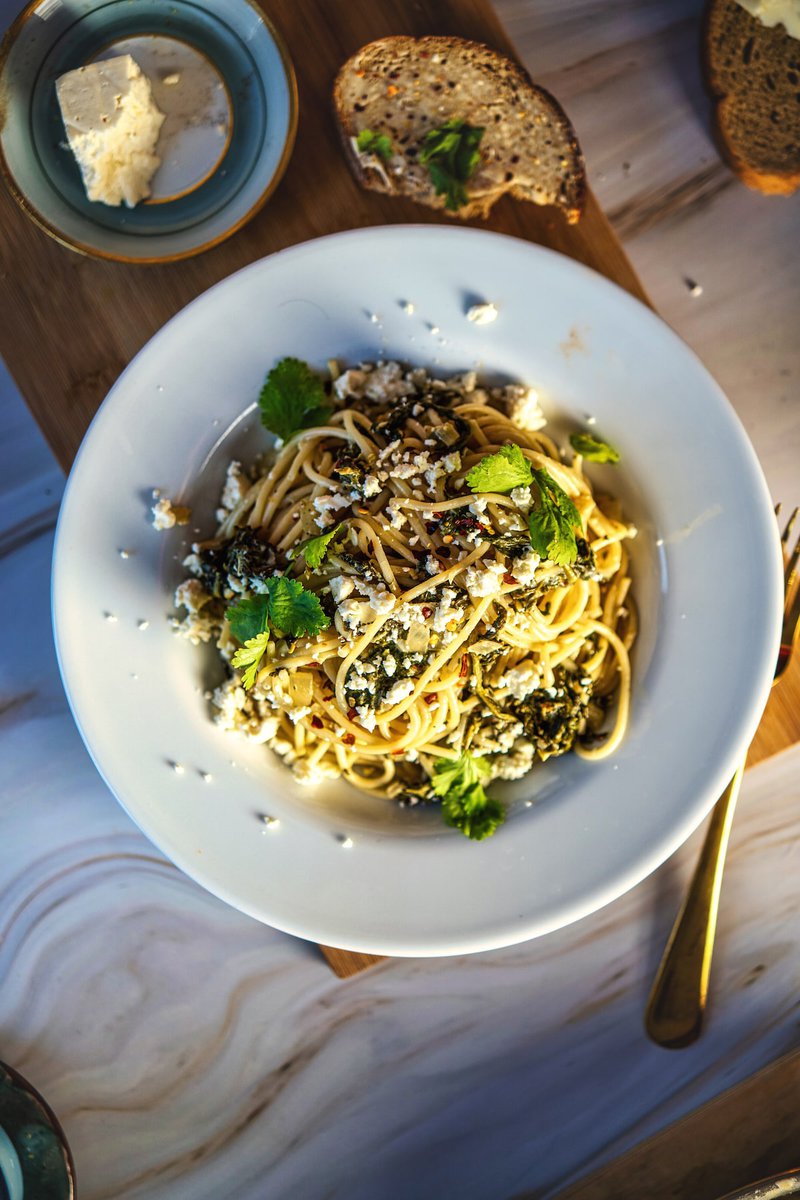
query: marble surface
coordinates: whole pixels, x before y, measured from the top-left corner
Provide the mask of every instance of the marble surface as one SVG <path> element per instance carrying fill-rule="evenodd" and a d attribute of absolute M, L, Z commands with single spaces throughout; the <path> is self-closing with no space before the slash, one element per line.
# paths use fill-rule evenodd
<path fill-rule="evenodd" d="M 315 948 L 261 926 L 199 890 L 156 852 L 110 796 L 88 758 L 66 707 L 55 663 L 49 616 L 49 566 L 62 477 L 8 378 L 0 373 L 0 611 L 4 637 L 0 670 L 0 1057 L 25 1074 L 53 1105 L 71 1141 L 82 1200 L 336 1200 L 541 1199 L 798 1045 L 796 949 L 800 935 L 800 747 L 748 772 L 733 835 L 713 977 L 714 1005 L 701 1043 L 680 1053 L 660 1050 L 645 1040 L 641 1015 L 650 980 L 697 848 L 697 836 L 649 880 L 601 913 L 557 934 L 510 950 L 439 961 L 391 961 L 345 983 L 334 978 Z M 800 203 L 758 198 L 730 180 L 709 140 L 696 71 L 695 3 L 504 0 L 497 6 L 528 65 L 562 98 L 579 129 L 595 185 L 660 311 L 694 346 L 726 387 L 757 446 L 774 494 L 797 499 L 798 410 L 791 392 L 800 362 L 790 314 L 797 311 L 800 264 L 786 249 L 799 230 Z M 691 297 L 685 277 L 701 283 L 703 295 Z"/>

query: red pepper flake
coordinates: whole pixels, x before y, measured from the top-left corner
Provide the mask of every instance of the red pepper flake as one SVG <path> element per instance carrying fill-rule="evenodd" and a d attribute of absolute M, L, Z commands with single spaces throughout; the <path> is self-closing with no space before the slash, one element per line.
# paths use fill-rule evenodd
<path fill-rule="evenodd" d="M 351 707 L 347 713 L 347 719 L 352 720 L 358 715 L 355 707 Z"/>
<path fill-rule="evenodd" d="M 427 619 L 432 615 L 433 611 L 432 607 L 426 606 L 422 606 L 422 615 Z"/>
<path fill-rule="evenodd" d="M 349 745 L 353 745 L 355 742 L 355 736 L 351 733 L 345 733 L 342 739 L 343 743 Z"/>
<path fill-rule="evenodd" d="M 461 659 L 460 678 L 463 678 L 467 676 L 469 672 L 469 664 L 468 655 L 463 654 Z"/>
<path fill-rule="evenodd" d="M 398 757 L 404 755 L 405 751 L 403 750 L 395 750 L 391 752 L 392 756 Z"/>
<path fill-rule="evenodd" d="M 334 697 L 334 693 L 323 693 L 322 697 L 323 701 L 331 701 Z"/>
<path fill-rule="evenodd" d="M 323 728 L 323 721 L 317 715 L 313 715 L 311 719 L 311 723 L 313 727 L 318 729 Z"/>
<path fill-rule="evenodd" d="M 428 693 L 430 694 L 425 694 L 423 698 L 425 703 L 430 704 L 434 702 L 437 698 L 437 693 Z"/>
<path fill-rule="evenodd" d="M 509 573 L 505 573 L 503 577 L 503 582 L 508 585 L 516 584 L 517 582 L 515 577 Z"/>
<path fill-rule="evenodd" d="M 444 514 L 443 512 L 439 511 L 435 511 L 433 512 L 433 516 L 436 520 L 440 520 L 443 518 Z"/>

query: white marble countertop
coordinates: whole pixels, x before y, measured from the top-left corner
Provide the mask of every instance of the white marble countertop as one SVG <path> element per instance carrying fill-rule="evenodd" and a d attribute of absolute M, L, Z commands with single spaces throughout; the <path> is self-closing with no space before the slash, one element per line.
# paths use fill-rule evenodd
<path fill-rule="evenodd" d="M 206 894 L 171 866 L 136 829 L 97 776 L 69 714 L 58 676 L 50 630 L 49 573 L 54 525 L 63 479 L 9 379 L 0 375 L 4 435 L 0 442 L 0 620 L 7 633 L 0 662 L 0 1055 L 43 1091 L 65 1126 L 75 1156 L 81 1200 L 324 1200 L 489 1200 L 552 1196 L 569 1182 L 797 1045 L 796 947 L 800 938 L 800 747 L 762 764 L 746 776 L 725 884 L 708 1029 L 698 1045 L 676 1053 L 656 1049 L 642 1034 L 642 1007 L 700 835 L 644 884 L 600 913 L 562 932 L 506 951 L 438 961 L 391 961 L 344 983 L 333 976 L 315 948 L 259 925 Z M 757 447 L 774 495 L 797 501 L 798 408 L 792 394 L 800 365 L 800 342 L 793 333 L 800 295 L 799 200 L 763 199 L 734 182 L 712 149 L 698 76 L 694 1 L 600 4 L 586 0 L 501 0 L 498 11 L 532 72 L 563 99 L 584 143 L 593 184 L 620 233 L 656 306 L 700 354 L 726 388 Z M 687 278 L 703 286 L 693 297 Z"/>

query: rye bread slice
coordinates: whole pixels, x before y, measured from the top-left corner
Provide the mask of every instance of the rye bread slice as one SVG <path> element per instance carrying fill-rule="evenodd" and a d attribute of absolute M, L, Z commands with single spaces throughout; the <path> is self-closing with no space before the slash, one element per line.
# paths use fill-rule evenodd
<path fill-rule="evenodd" d="M 460 218 L 486 217 L 495 201 L 507 192 L 520 199 L 561 208 L 571 224 L 578 221 L 583 210 L 586 186 L 583 160 L 574 130 L 559 104 L 547 92 L 533 84 L 526 72 L 507 57 L 479 43 L 453 37 L 394 37 L 384 38 L 364 46 L 343 65 L 334 83 L 333 98 L 343 142 L 356 176 L 365 187 L 389 194 L 406 196 Z M 454 212 L 445 208 L 445 197 L 436 195 L 428 167 L 418 160 L 424 135 L 452 119 L 485 129 L 480 145 L 480 164 L 466 183 L 467 202 Z M 354 141 L 365 128 L 391 138 L 392 156 L 386 163 L 376 154 L 359 154 Z"/>
<path fill-rule="evenodd" d="M 781 24 L 768 28 L 733 0 L 710 0 L 705 14 L 704 53 L 707 83 L 715 101 L 716 129 L 723 153 L 734 170 L 747 185 L 764 193 L 790 195 L 800 186 L 800 41 L 790 36 Z"/>

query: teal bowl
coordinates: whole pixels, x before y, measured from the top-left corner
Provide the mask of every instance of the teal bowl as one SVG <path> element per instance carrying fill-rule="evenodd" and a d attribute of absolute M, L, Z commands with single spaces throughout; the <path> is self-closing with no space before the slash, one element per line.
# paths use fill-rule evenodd
<path fill-rule="evenodd" d="M 15 1071 L 4 1063 L 0 1063 L 0 1200 L 74 1200 L 75 1190 L 74 1169 L 70 1152 L 62 1130 L 53 1112 L 32 1086 Z"/>
<path fill-rule="evenodd" d="M 192 0 L 34 0 L 13 23 L 0 48 L 0 164 L 7 186 L 28 215 L 50 235 L 76 251 L 125 262 L 161 262 L 178 260 L 211 248 L 235 232 L 264 204 L 283 174 L 293 146 L 297 122 L 297 91 L 293 69 L 286 49 L 258 6 L 248 0 Z M 54 83 L 65 72 L 103 57 L 130 51 L 151 80 L 156 103 L 168 114 L 156 148 L 163 162 L 152 182 L 153 196 L 133 208 L 108 206 L 87 199 L 76 160 L 68 145 Z"/>

